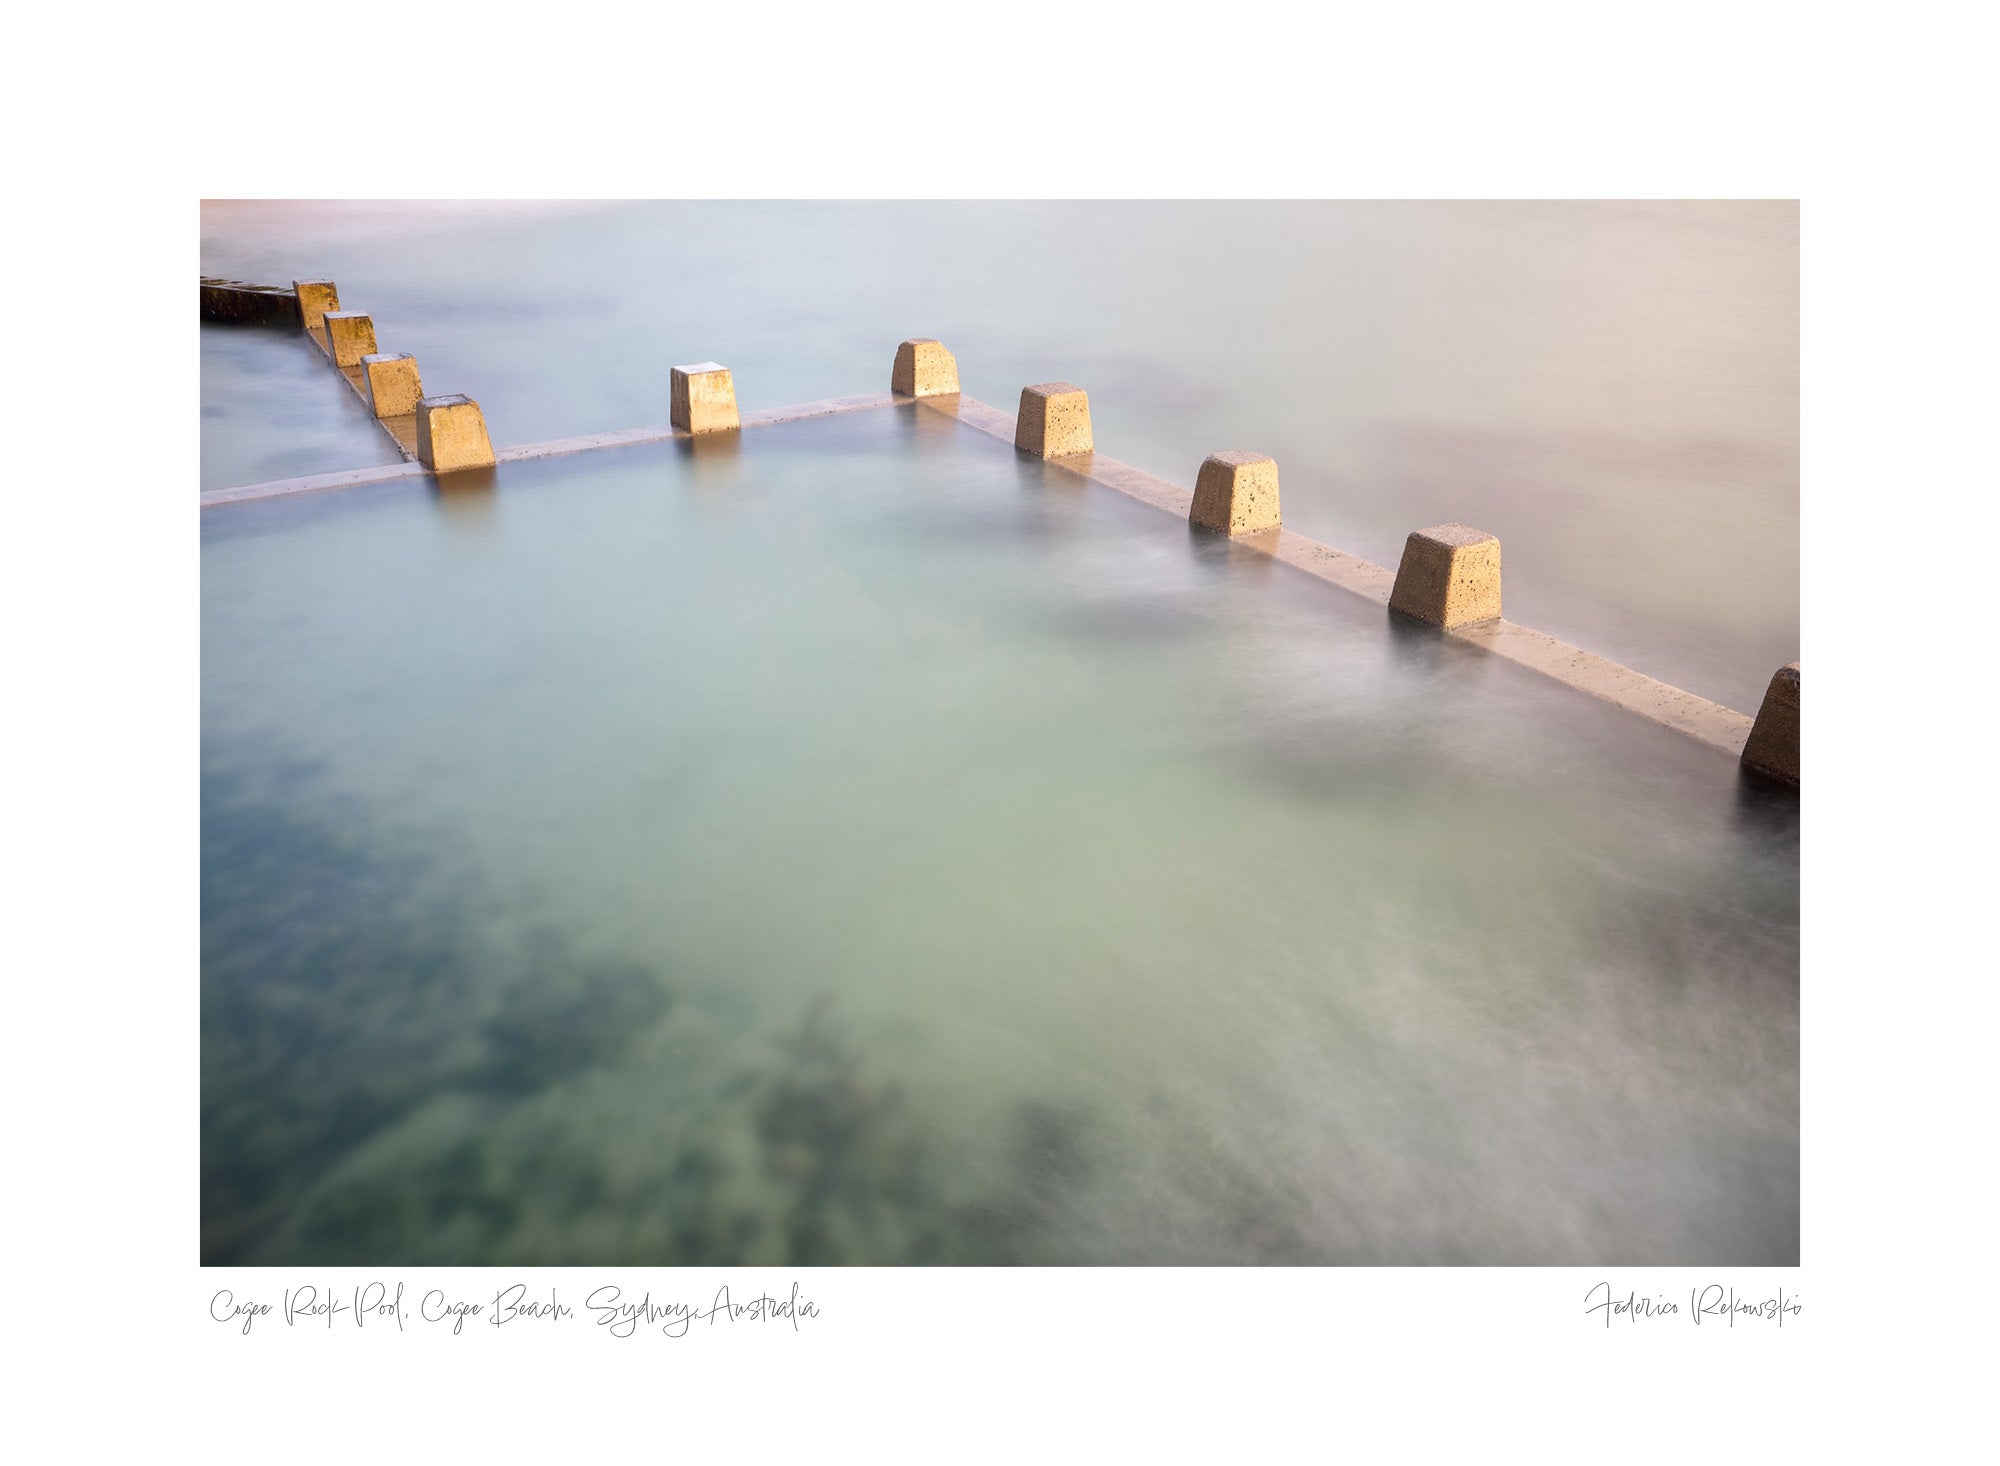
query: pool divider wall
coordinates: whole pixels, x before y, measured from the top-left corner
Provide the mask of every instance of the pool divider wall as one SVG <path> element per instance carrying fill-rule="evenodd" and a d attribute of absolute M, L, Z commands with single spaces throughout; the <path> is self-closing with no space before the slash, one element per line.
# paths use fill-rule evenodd
<path fill-rule="evenodd" d="M 915 397 L 956 394 L 961 390 L 955 358 L 939 341 L 931 338 L 912 338 L 899 344 L 892 369 L 891 391 Z"/>
<path fill-rule="evenodd" d="M 1086 391 L 1067 383 L 1052 382 L 1031 385 L 1023 389 L 1017 414 L 1014 441 L 1016 448 L 1045 459 L 1066 457 L 1095 451 Z"/>
<path fill-rule="evenodd" d="M 1408 536 L 1389 602 L 1391 611 L 1447 629 L 1498 619 L 1501 615 L 1501 546 L 1496 536 L 1454 522 L 1414 532 Z"/>
<path fill-rule="evenodd" d="M 418 461 L 435 474 L 494 467 L 497 461 L 478 403 L 461 394 L 421 398 L 415 409 Z"/>
<path fill-rule="evenodd" d="M 362 401 L 378 427 L 390 438 L 405 461 L 417 460 L 416 426 L 413 413 L 422 388 L 415 380 L 415 358 L 408 359 L 411 378 L 407 391 L 392 390 L 389 381 L 379 381 L 369 362 L 388 358 L 378 350 L 371 316 L 364 312 L 340 310 L 337 289 L 332 281 L 294 281 L 302 327 L 307 338 Z M 378 403 L 377 390 L 387 395 Z M 393 411 L 393 404 L 405 403 Z"/>
<path fill-rule="evenodd" d="M 733 430 L 741 426 L 730 370 L 714 361 L 671 367 L 671 393 L 670 414 L 672 425 L 694 434 Z"/>
<path fill-rule="evenodd" d="M 360 363 L 365 399 L 376 418 L 400 417 L 414 413 L 423 394 L 417 360 L 409 353 L 394 354 L 372 354 L 361 357 Z"/>
<path fill-rule="evenodd" d="M 496 458 L 477 404 L 463 395 L 426 397 L 414 355 L 380 352 L 370 314 L 342 309 L 337 286 L 332 280 L 293 280 L 289 301 L 295 304 L 296 317 L 308 340 L 331 362 L 405 460 L 439 472 L 494 465 Z M 315 475 L 287 482 L 311 486 L 281 491 L 306 492 L 318 487 L 344 487 L 367 481 L 365 470 L 350 474 Z M 268 496 L 263 490 L 274 486 L 252 486 L 203 495 L 204 505 Z M 469 409 L 443 415 L 423 411 L 425 405 Z M 204 314 L 209 300 L 211 281 L 204 279 Z"/>
<path fill-rule="evenodd" d="M 341 309 L 336 284 L 331 280 L 293 281 L 293 288 L 302 328 L 309 332 L 319 329 L 325 314 L 329 311 Z"/>
<path fill-rule="evenodd" d="M 375 353 L 377 346 L 372 319 L 367 313 L 355 311 L 328 311 L 321 320 L 327 336 L 328 349 L 336 366 L 342 368 L 359 367 L 362 356 Z"/>
<path fill-rule="evenodd" d="M 1772 677 L 1742 753 L 1741 762 L 1746 769 L 1797 786 L 1799 782 L 1800 680 L 1799 663 L 1793 662 L 1779 669 Z"/>
<path fill-rule="evenodd" d="M 1191 523 L 1233 536 L 1275 529 L 1281 525 L 1278 468 L 1271 456 L 1252 452 L 1230 451 L 1211 454 L 1200 466 L 1188 518 Z"/>
<path fill-rule="evenodd" d="M 393 420 L 393 426 L 407 424 L 410 442 L 405 463 L 292 477 L 255 484 L 202 490 L 199 497 L 203 510 L 226 505 L 372 485 L 423 477 L 427 471 L 416 458 L 415 414 Z M 662 424 L 518 444 L 495 450 L 496 466 L 602 450 L 671 442 L 689 437 L 682 430 Z M 912 405 L 912 399 L 883 391 L 743 412 L 740 425 L 746 429 L 870 409 Z M 1007 418 L 1005 435 L 1011 436 L 1012 418 Z M 392 420 L 384 419 L 381 425 L 390 429 Z"/>
<path fill-rule="evenodd" d="M 1728 753 L 1748 767 L 1797 784 L 1797 663 L 1779 670 L 1756 720 L 1567 643 L 1499 618 L 1499 544 L 1495 537 L 1462 525 L 1437 526 L 1411 535 L 1397 573 L 1275 525 L 1247 543 L 1330 585 L 1439 626 L 1445 634 Z M 1187 490 L 1096 452 L 1089 438 L 1087 397 L 1079 388 L 1052 382 L 1023 390 L 1022 410 L 1014 416 L 959 393 L 870 393 L 743 414 L 739 425 L 749 427 L 881 407 L 903 406 L 944 414 L 985 435 L 1032 452 L 1035 434 L 1050 465 L 1185 519 L 1194 520 L 1194 497 Z M 415 458 L 434 473 L 656 442 L 697 431 L 677 421 L 672 428 L 646 427 L 552 440 L 493 451 L 477 404 L 464 396 L 423 398 L 418 404 Z M 423 472 L 415 465 L 331 473 L 202 492 L 202 508 L 386 482 Z M 1049 453 L 1048 399 L 1073 392 L 1082 420 L 1083 448 L 1072 454 Z M 1420 582 L 1438 580 L 1437 561 L 1450 567 L 1465 550 L 1466 587 L 1454 600 L 1449 571 L 1429 597 L 1437 619 L 1421 614 Z M 1031 442 L 1022 442 L 1032 393 L 1042 410 Z M 685 374 L 728 371 L 712 363 L 674 369 L 677 380 Z M 1263 455 L 1218 455 L 1210 459 L 1262 459 Z M 469 408 L 455 417 L 428 410 Z M 1490 614 L 1477 616 L 1489 595 Z"/>
<path fill-rule="evenodd" d="M 1737 759 L 1753 725 L 1750 717 L 1538 631 L 1499 618 L 1442 629 L 1439 634 L 1480 649 L 1709 746 Z M 1245 537 L 1242 543 L 1330 585 L 1387 608 L 1393 596 L 1395 572 L 1282 527 L 1268 533 Z M 1049 460 L 1051 466 L 1186 520 L 1192 511 L 1190 491 L 1097 451 L 1087 457 Z M 938 412 L 1001 442 L 1013 442 L 1018 418 L 988 404 L 962 395 L 916 401 L 918 410 Z"/>

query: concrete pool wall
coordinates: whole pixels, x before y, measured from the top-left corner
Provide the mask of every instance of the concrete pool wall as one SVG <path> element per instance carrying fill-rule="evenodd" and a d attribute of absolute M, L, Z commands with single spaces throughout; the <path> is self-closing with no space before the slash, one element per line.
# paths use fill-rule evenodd
<path fill-rule="evenodd" d="M 898 345 L 889 390 L 739 414 L 730 369 L 712 361 L 672 369 L 669 425 L 578 436 L 493 451 L 477 401 L 462 394 L 418 398 L 412 411 L 385 415 L 381 408 L 406 404 L 408 391 L 376 392 L 376 373 L 418 391 L 414 357 L 380 353 L 368 314 L 343 310 L 333 281 L 294 281 L 292 317 L 365 404 L 406 461 L 403 465 L 300 477 L 202 493 L 203 509 L 251 500 L 375 484 L 424 475 L 480 471 L 522 460 L 701 435 L 724 438 L 742 428 L 878 407 L 910 406 L 947 415 L 1060 469 L 1187 519 L 1194 533 L 1215 532 L 1465 642 L 1728 753 L 1755 776 L 1798 786 L 1799 669 L 1796 661 L 1777 671 L 1755 719 L 1501 617 L 1500 545 L 1497 537 L 1459 523 L 1412 531 L 1394 572 L 1281 527 L 1275 463 L 1265 455 L 1230 451 L 1204 460 L 1193 492 L 1095 452 L 1086 391 L 1063 381 L 1025 387 L 1014 416 L 957 392 L 957 360 L 934 338 L 913 338 Z M 277 289 L 203 279 L 202 310 L 205 319 L 283 321 Z"/>

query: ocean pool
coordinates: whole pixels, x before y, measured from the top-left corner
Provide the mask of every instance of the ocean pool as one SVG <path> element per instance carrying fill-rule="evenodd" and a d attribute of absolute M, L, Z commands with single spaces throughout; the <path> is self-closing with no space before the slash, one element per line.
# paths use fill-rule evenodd
<path fill-rule="evenodd" d="M 1798 803 L 1740 779 L 1728 758 L 1006 448 L 941 414 L 908 404 L 727 434 L 203 511 L 203 1261 L 300 1264 L 1792 1264 L 1798 1260 Z"/>

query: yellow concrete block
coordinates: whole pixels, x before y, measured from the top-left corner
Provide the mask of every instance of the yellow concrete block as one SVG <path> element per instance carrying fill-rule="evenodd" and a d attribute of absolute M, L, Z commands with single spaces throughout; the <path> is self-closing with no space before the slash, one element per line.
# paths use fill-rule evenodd
<path fill-rule="evenodd" d="M 1794 785 L 1799 785 L 1800 674 L 1797 662 L 1779 668 L 1772 678 L 1741 756 L 1743 767 Z"/>
<path fill-rule="evenodd" d="M 1280 527 L 1278 467 L 1270 456 L 1253 452 L 1229 451 L 1210 455 L 1200 467 L 1189 517 L 1191 523 L 1236 536 Z"/>
<path fill-rule="evenodd" d="M 1415 532 L 1408 537 L 1391 596 L 1389 609 L 1446 628 L 1499 618 L 1501 614 L 1501 548 L 1496 536 L 1458 524 L 1446 524 Z"/>
<path fill-rule="evenodd" d="M 305 281 L 294 280 L 293 287 L 304 329 L 310 331 L 319 327 L 326 312 L 341 308 L 335 283 L 329 280 Z"/>
<path fill-rule="evenodd" d="M 327 334 L 329 349 L 336 365 L 344 368 L 358 366 L 363 355 L 375 353 L 377 348 L 372 319 L 366 312 L 328 311 L 321 320 Z"/>
<path fill-rule="evenodd" d="M 1015 448 L 1044 458 L 1059 457 L 1094 451 L 1087 394 L 1073 385 L 1058 382 L 1031 385 L 1022 390 L 1015 437 Z"/>
<path fill-rule="evenodd" d="M 899 344 L 892 371 L 892 391 L 918 397 L 959 393 L 960 387 L 955 358 L 940 342 L 929 338 L 913 338 Z"/>
<path fill-rule="evenodd" d="M 464 394 L 421 398 L 415 405 L 419 463 L 436 473 L 495 466 L 496 460 L 479 405 Z"/>
<path fill-rule="evenodd" d="M 740 424 L 731 372 L 713 361 L 671 368 L 671 421 L 674 426 L 695 434 L 736 429 Z"/>
<path fill-rule="evenodd" d="M 379 418 L 400 416 L 413 413 L 423 394 L 416 360 L 412 354 L 369 354 L 360 359 L 365 396 L 374 415 Z"/>

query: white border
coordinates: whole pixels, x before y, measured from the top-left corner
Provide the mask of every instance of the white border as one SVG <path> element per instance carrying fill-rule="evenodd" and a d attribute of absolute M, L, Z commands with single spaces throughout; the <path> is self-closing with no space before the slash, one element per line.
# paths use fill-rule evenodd
<path fill-rule="evenodd" d="M 1326 14 L 1251 2 L 1192 17 L 1079 4 L 972 14 L 909 6 L 687 12 L 571 4 L 531 36 L 499 31 L 487 12 L 365 4 L 293 16 L 236 4 L 27 40 L 52 63 L 16 93 L 18 152 L 16 398 L 50 406 L 26 425 L 5 581 L 16 672 L 9 835 L 20 913 L 8 943 L 17 1340 L 36 1363 L 19 1383 L 32 1423 L 73 1440 L 333 1456 L 687 1449 L 962 1459 L 1300 1450 L 1429 1460 L 1447 1443 L 1544 1455 L 1735 1458 L 1823 1441 L 1933 1458 L 1970 1415 L 1972 1292 L 1984 1259 L 1983 1133 L 1963 1134 L 1991 1002 L 1962 914 L 1985 907 L 1984 792 L 1930 792 L 1909 765 L 1981 769 L 1963 689 L 1983 679 L 1952 628 L 1974 623 L 1982 560 L 1960 503 L 1991 480 L 1990 447 L 1968 437 L 1990 415 L 1991 235 L 1953 203 L 1985 192 L 1978 57 L 1955 7 L 1916 5 L 1852 30 L 1835 11 L 1739 1 L 1731 5 L 1404 5 Z M 1584 1328 L 1576 1304 L 1595 1274 L 1533 1271 L 842 1273 L 823 1282 L 826 1333 L 697 1350 L 410 1342 L 394 1356 L 291 1338 L 250 1348 L 197 1316 L 211 1285 L 195 1256 L 196 428 L 188 293 L 200 196 L 1802 197 L 1805 246 L 1805 654 L 1815 677 L 1806 871 L 1805 1266 L 1788 1274 L 1806 1306 L 1795 1329 Z M 1904 599 L 1851 575 L 1895 550 L 1937 572 Z M 1620 1288 L 1678 1293 L 1682 1276 L 1618 1272 Z M 89 57 L 89 91 L 62 57 Z"/>

